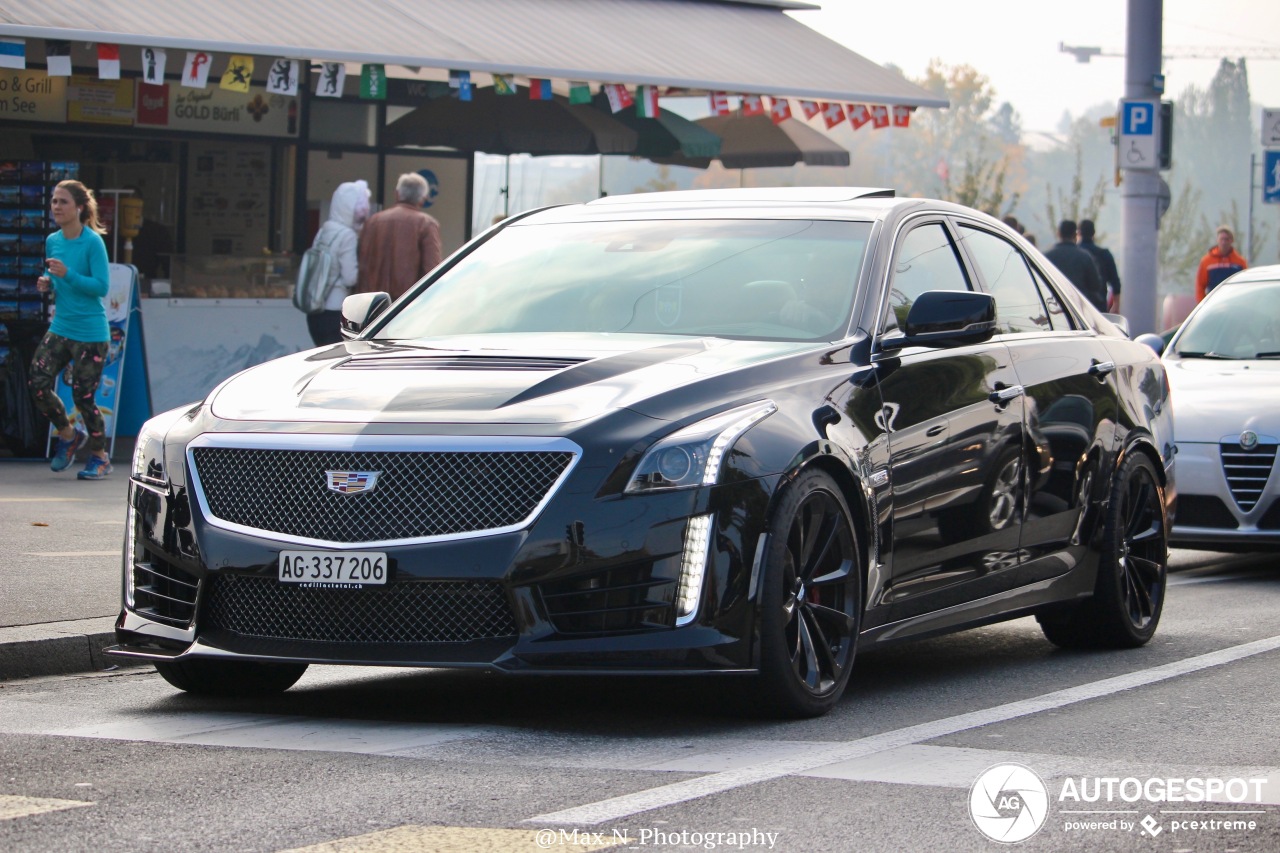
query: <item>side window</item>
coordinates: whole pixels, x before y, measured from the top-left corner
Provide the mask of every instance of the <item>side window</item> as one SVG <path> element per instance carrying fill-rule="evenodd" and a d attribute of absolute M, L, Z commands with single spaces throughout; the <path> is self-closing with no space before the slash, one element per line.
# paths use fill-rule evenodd
<path fill-rule="evenodd" d="M 1046 307 L 1054 329 L 1059 330 L 1069 330 L 1076 327 L 1069 313 L 1065 310 L 1056 293 L 1040 271 L 1033 268 L 1036 284 Z"/>
<path fill-rule="evenodd" d="M 1054 330 L 1055 324 L 1025 258 L 1018 248 L 1003 238 L 989 232 L 962 225 L 960 231 L 964 242 L 996 304 L 998 330 L 1002 333 L 1017 333 Z"/>
<path fill-rule="evenodd" d="M 884 326 L 885 331 L 904 326 L 907 315 L 913 303 L 922 293 L 933 290 L 967 290 L 971 289 L 954 244 L 941 223 L 931 223 L 916 227 L 907 233 L 901 242 L 894 263 Z"/>

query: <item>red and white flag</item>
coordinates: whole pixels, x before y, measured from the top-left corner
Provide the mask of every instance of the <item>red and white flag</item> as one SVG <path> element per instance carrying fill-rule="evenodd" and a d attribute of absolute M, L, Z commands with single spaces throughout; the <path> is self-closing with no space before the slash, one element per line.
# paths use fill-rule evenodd
<path fill-rule="evenodd" d="M 721 116 L 728 115 L 730 111 L 728 104 L 728 98 L 726 93 L 713 91 L 709 95 L 710 113 L 715 116 Z"/>
<path fill-rule="evenodd" d="M 871 112 L 866 105 L 861 104 L 850 105 L 849 112 L 849 120 L 854 130 L 858 130 L 872 120 Z"/>
<path fill-rule="evenodd" d="M 822 112 L 827 129 L 833 128 L 845 120 L 845 115 L 843 107 L 840 103 L 831 102 L 823 104 Z"/>
<path fill-rule="evenodd" d="M 770 114 L 774 123 L 777 124 L 792 117 L 791 108 L 787 99 L 774 98 L 771 102 Z"/>
<path fill-rule="evenodd" d="M 612 112 L 616 113 L 623 109 L 634 105 L 634 98 L 624 84 L 604 84 L 603 88 L 609 103 Z"/>
<path fill-rule="evenodd" d="M 652 118 L 658 118 L 659 112 L 658 87 L 651 85 L 642 85 L 637 88 L 636 114 L 641 117 Z"/>
<path fill-rule="evenodd" d="M 118 44 L 97 44 L 97 51 L 99 74 L 99 79 L 107 79 L 116 80 L 120 79 L 120 61 Z"/>
<path fill-rule="evenodd" d="M 911 113 L 915 110 L 915 106 L 903 105 L 894 105 L 892 112 L 892 124 L 896 127 L 908 127 L 910 123 Z"/>
<path fill-rule="evenodd" d="M 806 119 L 811 120 L 822 112 L 822 107 L 818 102 L 806 100 L 801 100 L 800 104 Z"/>
<path fill-rule="evenodd" d="M 747 116 L 764 115 L 765 109 L 762 97 L 758 95 L 743 95 L 741 98 L 741 107 L 742 115 Z"/>
<path fill-rule="evenodd" d="M 202 89 L 206 87 L 212 58 L 211 54 L 203 51 L 188 51 L 185 59 L 182 80 L 182 86 Z"/>
<path fill-rule="evenodd" d="M 889 126 L 890 122 L 889 111 L 887 105 L 873 105 L 870 109 L 874 129 L 880 129 Z"/>

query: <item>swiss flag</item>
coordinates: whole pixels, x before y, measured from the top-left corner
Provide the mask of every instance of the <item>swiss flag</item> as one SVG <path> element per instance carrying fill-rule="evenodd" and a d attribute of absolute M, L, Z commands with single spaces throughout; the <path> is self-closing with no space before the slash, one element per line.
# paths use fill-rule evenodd
<path fill-rule="evenodd" d="M 789 101 L 786 99 L 773 98 L 771 102 L 770 114 L 774 123 L 777 124 L 792 117 Z"/>
<path fill-rule="evenodd" d="M 762 115 L 765 111 L 765 109 L 762 97 L 758 95 L 743 95 L 741 99 L 741 103 L 742 115 L 747 116 Z"/>
<path fill-rule="evenodd" d="M 840 103 L 831 102 L 823 104 L 822 112 L 827 129 L 833 128 L 845 120 L 845 115 L 843 107 Z"/>
<path fill-rule="evenodd" d="M 811 120 L 822 112 L 821 106 L 816 101 L 801 100 L 800 104 L 806 119 Z"/>
<path fill-rule="evenodd" d="M 871 113 L 867 106 L 863 104 L 850 105 L 849 114 L 849 119 L 854 130 L 858 130 L 872 120 Z"/>
<path fill-rule="evenodd" d="M 893 107 L 892 116 L 892 124 L 896 127 L 908 127 L 910 122 L 911 114 L 915 108 L 914 106 L 902 105 L 897 105 Z"/>
<path fill-rule="evenodd" d="M 873 105 L 870 109 L 874 128 L 878 129 L 886 127 L 890 125 L 889 108 L 885 105 Z"/>
<path fill-rule="evenodd" d="M 710 108 L 711 115 L 720 116 L 728 115 L 730 111 L 729 109 L 727 95 L 725 92 L 716 92 L 712 91 L 709 96 Z"/>

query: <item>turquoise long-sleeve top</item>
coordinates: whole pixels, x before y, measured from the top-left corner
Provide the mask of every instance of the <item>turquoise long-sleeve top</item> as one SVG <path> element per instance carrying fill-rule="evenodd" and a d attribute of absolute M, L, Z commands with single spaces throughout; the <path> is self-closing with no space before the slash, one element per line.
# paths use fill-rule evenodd
<path fill-rule="evenodd" d="M 109 287 L 108 256 L 102 236 L 85 226 L 77 239 L 67 239 L 60 229 L 52 233 L 46 238 L 46 258 L 57 258 L 67 266 L 66 276 L 60 278 L 48 273 L 55 297 L 55 311 L 49 332 L 75 341 L 84 342 L 106 342 L 111 338 L 106 313 L 105 300 Z"/>

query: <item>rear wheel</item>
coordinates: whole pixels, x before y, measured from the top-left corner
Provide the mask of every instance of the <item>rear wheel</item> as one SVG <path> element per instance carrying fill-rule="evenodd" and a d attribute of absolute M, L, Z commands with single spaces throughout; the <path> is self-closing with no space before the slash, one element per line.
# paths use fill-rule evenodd
<path fill-rule="evenodd" d="M 1047 638 L 1056 645 L 1068 648 L 1130 648 L 1146 644 L 1154 634 L 1162 612 L 1167 579 L 1168 527 L 1164 496 L 1154 465 L 1146 455 L 1134 452 L 1125 459 L 1116 478 L 1106 516 L 1095 592 L 1090 600 L 1065 611 L 1047 612 L 1037 617 Z"/>
<path fill-rule="evenodd" d="M 812 471 L 802 474 L 781 497 L 770 526 L 762 593 L 761 658 L 758 685 L 769 708 L 778 715 L 793 718 L 819 716 L 833 708 L 848 682 L 855 655 L 861 610 L 861 577 L 856 534 L 849 509 L 837 484 L 824 472 Z"/>
<path fill-rule="evenodd" d="M 285 691 L 301 678 L 309 665 L 301 663 L 267 663 L 255 661 L 230 661 L 194 659 L 185 661 L 155 662 L 155 668 L 168 683 L 181 690 L 194 694 L 236 697 L 268 695 Z"/>

